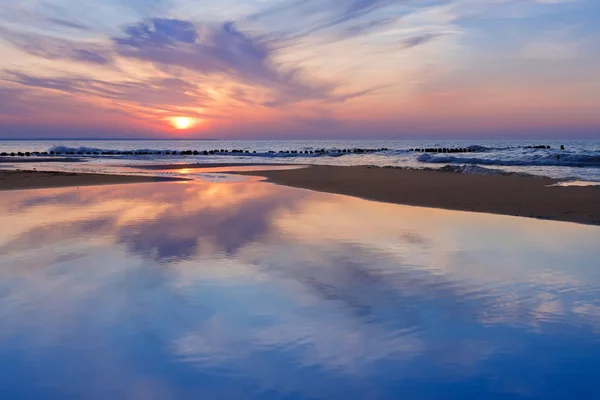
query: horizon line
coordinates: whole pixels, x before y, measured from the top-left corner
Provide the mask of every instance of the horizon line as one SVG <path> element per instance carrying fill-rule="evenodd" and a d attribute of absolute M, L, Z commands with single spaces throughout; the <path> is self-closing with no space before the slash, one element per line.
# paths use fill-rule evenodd
<path fill-rule="evenodd" d="M 287 138 L 283 139 L 273 138 L 266 139 L 257 138 L 251 139 L 229 138 L 187 138 L 189 139 L 181 138 L 4 138 L 0 137 L 0 141 L 271 141 L 275 142 L 280 141 L 372 141 L 394 141 L 417 140 L 479 140 L 489 140 L 493 141 L 498 140 L 525 141 L 530 141 L 534 140 L 541 141 L 545 140 L 554 141 L 560 140 L 569 141 L 600 141 L 600 137 L 596 138 L 585 137 L 573 138 L 532 137 L 526 138 L 522 137 L 518 138 L 512 137 L 475 138 L 447 137 L 422 137 L 418 138 L 414 137 L 396 138 L 317 138 L 303 139 Z"/>

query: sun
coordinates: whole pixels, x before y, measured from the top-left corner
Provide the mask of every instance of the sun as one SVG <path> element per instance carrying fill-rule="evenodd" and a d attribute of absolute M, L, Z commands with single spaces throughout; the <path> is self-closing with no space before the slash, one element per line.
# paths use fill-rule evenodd
<path fill-rule="evenodd" d="M 185 130 L 190 128 L 195 124 L 195 120 L 193 118 L 185 117 L 172 117 L 171 122 L 176 129 L 181 130 Z"/>

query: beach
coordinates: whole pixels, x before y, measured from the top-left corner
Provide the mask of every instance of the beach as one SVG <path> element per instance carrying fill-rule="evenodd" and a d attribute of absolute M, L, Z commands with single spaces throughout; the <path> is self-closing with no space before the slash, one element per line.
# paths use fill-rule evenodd
<path fill-rule="evenodd" d="M 598 270 L 600 227 L 578 224 L 391 204 L 272 184 L 254 179 L 211 182 L 198 179 L 179 183 L 150 183 L 5 191 L 0 193 L 0 314 L 3 318 L 0 339 L 0 385 L 10 398 L 239 398 L 243 399 L 322 398 L 435 399 L 518 398 L 560 399 L 597 397 L 600 315 L 600 277 Z M 376 178 L 360 170 L 310 169 L 302 173 L 358 175 L 356 182 Z"/>
<path fill-rule="evenodd" d="M 499 400 L 600 399 L 600 103 L 599 0 L 465 1 L 322 0 L 134 1 L 0 0 L 0 209 L 0 399 L 181 399 L 314 400 L 318 399 Z"/>
<path fill-rule="evenodd" d="M 54 172 L 23 170 L 0 170 L 0 191 L 64 187 L 79 186 L 109 185 L 129 183 L 137 183 L 182 180 L 177 178 L 168 178 L 149 176 L 117 175 L 101 174 Z"/>
<path fill-rule="evenodd" d="M 348 195 L 384 202 L 417 206 L 518 216 L 599 225 L 600 221 L 600 186 L 572 187 L 551 186 L 559 182 L 553 178 L 489 175 L 470 175 L 458 173 L 397 168 L 317 166 L 309 168 L 280 171 L 261 171 L 260 175 L 274 183 L 325 192 Z M 253 172 L 239 172 L 251 176 Z"/>
<path fill-rule="evenodd" d="M 273 398 L 348 398 L 349 389 L 359 398 L 395 398 L 398 392 L 398 371 L 411 371 L 402 377 L 410 398 L 476 398 L 482 393 L 496 393 L 498 376 L 545 398 L 585 397 L 600 378 L 593 367 L 599 358 L 598 345 L 600 277 L 597 272 L 600 200 L 599 187 L 562 187 L 557 179 L 517 175 L 472 175 L 454 172 L 389 167 L 234 163 L 195 163 L 129 164 L 26 164 L 20 168 L 66 169 L 73 172 L 0 170 L 0 275 L 5 283 L 0 301 L 4 329 L 0 352 L 8 355 L 0 385 L 16 395 L 63 398 L 68 394 L 131 397 L 161 389 L 172 398 Z M 572 375 L 573 367 L 564 363 L 564 353 L 555 349 L 565 349 L 578 367 L 590 361 L 589 375 Z M 112 374 L 90 389 L 89 379 L 122 368 L 117 380 Z M 31 361 L 44 371 L 42 378 L 31 381 Z M 557 377 L 557 389 L 539 385 L 550 375 Z M 450 387 L 444 383 L 450 369 L 455 379 Z M 162 381 L 157 390 L 151 382 Z"/>
<path fill-rule="evenodd" d="M 331 193 L 353 196 L 376 201 L 415 206 L 506 215 L 600 225 L 600 190 L 599 186 L 579 187 L 554 186 L 559 180 L 539 177 L 485 175 L 471 175 L 449 172 L 361 166 L 298 166 L 298 168 L 265 170 L 265 165 L 255 165 L 260 171 L 247 170 L 252 164 L 197 164 L 177 164 L 151 165 L 143 168 L 153 170 L 191 170 L 198 169 L 205 173 L 211 169 L 228 168 L 226 172 L 242 175 L 261 176 L 276 184 Z M 177 179 L 164 177 L 24 171 L 0 171 L 0 190 L 9 190 L 53 187 L 137 183 Z M 241 167 L 239 172 L 234 167 Z"/>

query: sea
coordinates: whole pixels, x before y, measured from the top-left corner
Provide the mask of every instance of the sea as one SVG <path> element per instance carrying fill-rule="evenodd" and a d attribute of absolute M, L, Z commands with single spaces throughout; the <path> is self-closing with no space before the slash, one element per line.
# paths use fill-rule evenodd
<path fill-rule="evenodd" d="M 428 139 L 424 140 L 304 140 L 300 141 L 228 140 L 10 140 L 0 141 L 0 153 L 46 153 L 50 156 L 76 157 L 86 161 L 86 171 L 94 172 L 94 165 L 103 166 L 112 164 L 179 163 L 197 162 L 202 163 L 254 163 L 348 165 L 365 165 L 436 169 L 443 168 L 467 174 L 526 174 L 549 177 L 571 182 L 600 182 L 600 140 L 452 140 Z M 73 170 L 81 167 L 80 163 L 72 163 L 60 167 Z"/>

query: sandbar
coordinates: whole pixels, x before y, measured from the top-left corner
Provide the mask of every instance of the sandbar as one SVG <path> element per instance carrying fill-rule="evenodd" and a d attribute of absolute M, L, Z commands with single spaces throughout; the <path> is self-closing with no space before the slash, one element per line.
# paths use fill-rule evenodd
<path fill-rule="evenodd" d="M 353 196 L 376 201 L 407 205 L 516 216 L 589 224 L 600 225 L 600 186 L 554 186 L 559 180 L 542 177 L 489 175 L 472 175 L 450 172 L 366 166 L 299 166 L 295 169 L 279 169 L 255 171 L 248 170 L 226 171 L 240 175 L 261 176 L 276 184 L 324 192 Z M 147 176 L 116 175 L 54 172 L 0 170 L 0 190 L 12 190 L 41 188 L 169 181 L 184 179 Z M 153 166 L 149 169 L 248 167 L 265 167 L 265 164 L 178 164 Z M 293 165 L 285 164 L 275 164 L 279 167 Z"/>
<path fill-rule="evenodd" d="M 284 167 L 297 166 L 297 164 L 273 163 L 170 163 L 168 164 L 148 164 L 124 165 L 122 166 L 133 167 L 137 169 L 150 170 L 167 170 L 186 169 L 209 168 L 239 167 L 260 167 L 273 166 Z"/>
<path fill-rule="evenodd" d="M 48 172 L 19 170 L 0 170 L 0 191 L 62 187 L 77 186 L 108 185 L 113 184 L 155 182 L 166 181 L 180 181 L 185 179 L 164 177 L 144 176 L 122 175 L 92 174 L 82 173 Z"/>
<path fill-rule="evenodd" d="M 600 225 L 600 186 L 579 187 L 573 186 L 567 187 L 553 186 L 558 180 L 541 177 L 533 177 L 490 175 L 471 175 L 452 172 L 361 166 L 312 166 L 300 169 L 253 172 L 240 172 L 238 174 L 263 176 L 273 183 L 325 192 L 347 195 L 378 201 L 408 205 L 507 215 Z"/>

